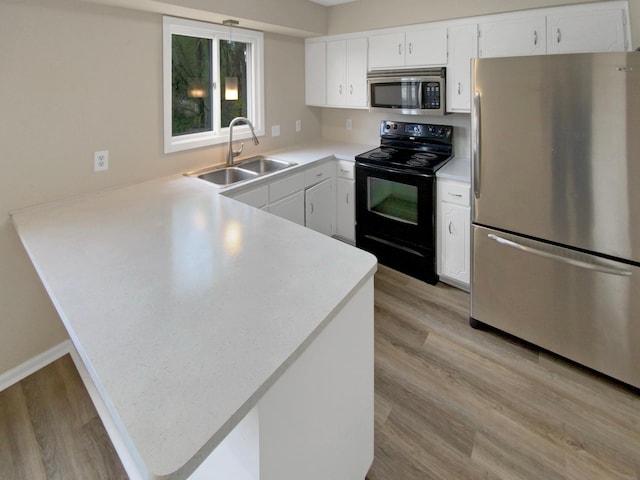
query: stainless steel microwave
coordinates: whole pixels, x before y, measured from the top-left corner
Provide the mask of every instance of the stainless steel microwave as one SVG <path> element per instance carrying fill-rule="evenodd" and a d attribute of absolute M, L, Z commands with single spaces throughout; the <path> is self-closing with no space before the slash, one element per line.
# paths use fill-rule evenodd
<path fill-rule="evenodd" d="M 446 113 L 446 88 L 445 84 L 446 72 L 445 66 L 437 68 L 414 70 L 401 70 L 372 72 L 368 73 L 368 81 L 370 108 L 376 111 L 387 111 L 391 110 L 402 114 L 425 115 L 442 115 Z"/>

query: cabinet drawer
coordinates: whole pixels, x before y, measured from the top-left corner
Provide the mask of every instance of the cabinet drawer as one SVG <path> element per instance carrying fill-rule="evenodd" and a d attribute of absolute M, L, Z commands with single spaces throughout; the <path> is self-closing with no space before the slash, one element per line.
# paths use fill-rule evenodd
<path fill-rule="evenodd" d="M 442 201 L 468 207 L 470 203 L 470 185 L 465 183 L 443 180 L 445 181 L 438 181 L 438 187 L 440 191 L 440 197 Z"/>
<path fill-rule="evenodd" d="M 234 199 L 257 208 L 261 208 L 267 205 L 268 201 L 268 186 L 263 186 L 258 188 L 230 196 Z"/>
<path fill-rule="evenodd" d="M 315 167 L 311 168 L 304 172 L 305 187 L 309 187 L 318 183 L 328 178 L 332 178 L 335 166 L 333 162 L 327 162 Z"/>
<path fill-rule="evenodd" d="M 303 189 L 305 185 L 305 173 L 299 173 L 274 182 L 269 185 L 269 202 L 272 203 Z"/>
<path fill-rule="evenodd" d="M 342 178 L 353 180 L 354 178 L 354 162 L 349 161 L 345 160 L 337 160 L 337 177 Z"/>

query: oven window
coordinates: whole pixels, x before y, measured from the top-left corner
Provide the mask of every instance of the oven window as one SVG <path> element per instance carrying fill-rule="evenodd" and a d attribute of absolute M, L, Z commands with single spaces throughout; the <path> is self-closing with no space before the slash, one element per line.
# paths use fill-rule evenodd
<path fill-rule="evenodd" d="M 396 220 L 416 225 L 418 220 L 418 190 L 417 186 L 374 177 L 368 177 L 368 210 L 373 213 L 378 214 Z"/>

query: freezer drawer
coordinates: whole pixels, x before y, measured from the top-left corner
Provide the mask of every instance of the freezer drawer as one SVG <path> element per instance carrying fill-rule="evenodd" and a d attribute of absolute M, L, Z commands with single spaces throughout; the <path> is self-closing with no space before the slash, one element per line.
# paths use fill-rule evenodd
<path fill-rule="evenodd" d="M 511 334 L 629 384 L 640 388 L 640 268 L 482 227 L 473 226 L 473 241 L 471 314 L 472 318 Z"/>

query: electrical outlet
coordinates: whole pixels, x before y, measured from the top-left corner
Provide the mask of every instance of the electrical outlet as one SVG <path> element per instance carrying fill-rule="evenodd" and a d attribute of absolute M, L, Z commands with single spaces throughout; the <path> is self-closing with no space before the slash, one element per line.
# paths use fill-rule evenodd
<path fill-rule="evenodd" d="M 96 172 L 108 170 L 109 166 L 108 163 L 109 157 L 109 153 L 107 149 L 102 151 L 98 151 L 94 152 L 94 172 Z"/>
<path fill-rule="evenodd" d="M 296 120 L 295 127 L 296 132 L 300 132 L 301 130 L 301 120 Z"/>
<path fill-rule="evenodd" d="M 280 125 L 273 125 L 272 128 L 272 134 L 271 132 L 272 137 L 275 137 L 280 136 Z"/>
<path fill-rule="evenodd" d="M 348 130 L 352 130 L 352 119 L 347 119 L 346 122 L 346 129 Z"/>

